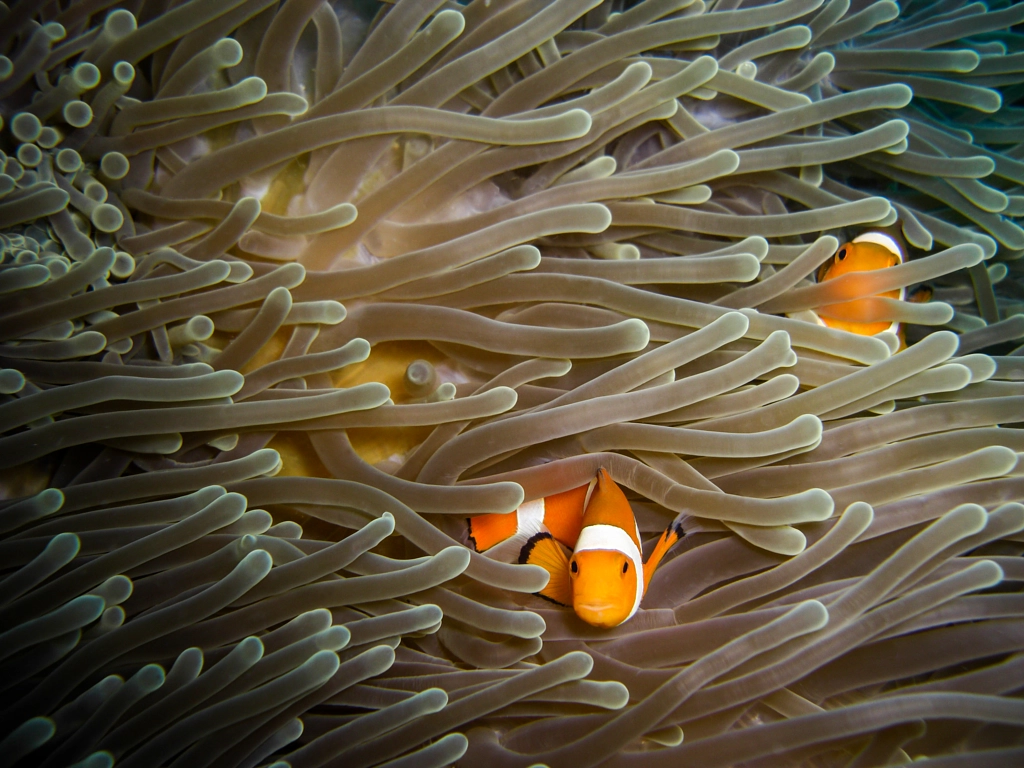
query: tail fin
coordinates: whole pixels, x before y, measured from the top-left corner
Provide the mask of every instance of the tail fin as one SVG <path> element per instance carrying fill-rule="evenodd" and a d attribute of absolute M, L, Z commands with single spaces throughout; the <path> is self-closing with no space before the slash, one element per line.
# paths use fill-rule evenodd
<path fill-rule="evenodd" d="M 652 576 L 663 558 L 675 543 L 680 539 L 686 535 L 680 523 L 674 523 L 665 530 L 644 566 L 644 591 L 646 591 Z"/>
<path fill-rule="evenodd" d="M 548 532 L 540 532 L 530 538 L 520 553 L 519 563 L 537 565 L 548 571 L 550 577 L 547 585 L 537 594 L 561 605 L 572 605 L 572 588 L 569 569 L 569 560 L 562 546 Z"/>

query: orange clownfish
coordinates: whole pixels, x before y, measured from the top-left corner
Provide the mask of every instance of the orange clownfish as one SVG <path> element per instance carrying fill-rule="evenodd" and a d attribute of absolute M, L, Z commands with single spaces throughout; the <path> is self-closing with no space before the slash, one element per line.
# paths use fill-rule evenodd
<path fill-rule="evenodd" d="M 842 245 L 831 259 L 822 264 L 817 273 L 817 281 L 821 283 L 850 273 L 881 269 L 902 264 L 905 260 L 902 249 L 894 238 L 882 232 L 873 231 L 863 234 Z M 829 327 L 863 335 L 873 335 L 887 331 L 898 333 L 899 323 L 846 320 L 818 315 L 819 322 Z M 856 316 L 861 299 L 831 305 L 837 310 L 845 310 L 842 314 Z M 877 294 L 881 297 L 896 299 L 905 299 L 905 288 Z"/>
<path fill-rule="evenodd" d="M 503 514 L 485 514 L 469 518 L 469 535 L 472 546 L 490 557 L 541 566 L 550 573 L 549 583 L 538 594 L 561 605 L 571 605 L 582 620 L 597 627 L 612 627 L 622 624 L 636 613 L 652 576 L 665 554 L 684 534 L 680 525 L 670 526 L 662 535 L 646 564 L 642 559 L 639 531 L 631 507 L 622 491 L 602 468 L 597 478 L 588 485 L 526 503 L 514 512 Z"/>

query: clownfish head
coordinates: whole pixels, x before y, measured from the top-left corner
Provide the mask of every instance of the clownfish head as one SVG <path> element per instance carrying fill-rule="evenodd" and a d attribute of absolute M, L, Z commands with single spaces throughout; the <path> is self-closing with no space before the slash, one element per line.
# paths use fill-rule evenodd
<path fill-rule="evenodd" d="M 601 627 L 614 627 L 624 622 L 633 614 L 639 579 L 642 584 L 642 575 L 637 573 L 635 565 L 627 554 L 613 549 L 593 549 L 574 553 L 570 561 L 570 571 L 573 594 L 573 608 L 578 616 L 591 625 Z"/>
<path fill-rule="evenodd" d="M 644 589 L 644 567 L 639 548 L 639 537 L 633 512 L 624 493 L 602 468 L 584 512 L 583 525 L 570 562 L 570 574 L 574 610 L 579 617 L 591 625 L 602 627 L 614 627 L 626 621 L 638 610 Z"/>
<path fill-rule="evenodd" d="M 902 252 L 897 242 L 890 236 L 880 232 L 868 232 L 840 246 L 833 258 L 827 261 L 818 269 L 817 282 L 823 282 L 849 273 L 881 269 L 897 265 L 903 262 Z"/>
<path fill-rule="evenodd" d="M 865 233 L 842 245 L 831 259 L 822 264 L 817 273 L 817 282 L 824 282 L 849 274 L 883 269 L 904 263 L 903 251 L 894 238 L 882 232 Z M 845 319 L 822 315 L 818 317 L 818 322 L 829 327 L 863 335 L 874 335 L 885 331 L 898 332 L 899 326 L 898 322 L 874 321 L 867 318 L 861 319 L 857 316 L 865 313 L 868 304 L 861 299 L 834 305 L 846 311 Z M 882 298 L 903 299 L 905 294 L 904 288 L 877 294 Z"/>

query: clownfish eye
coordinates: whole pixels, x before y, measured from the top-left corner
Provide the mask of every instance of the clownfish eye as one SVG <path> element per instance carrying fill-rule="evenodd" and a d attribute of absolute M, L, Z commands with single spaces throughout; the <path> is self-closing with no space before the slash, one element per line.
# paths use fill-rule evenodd
<path fill-rule="evenodd" d="M 578 571 L 578 566 L 576 561 L 572 559 L 570 566 L 571 572 L 575 575 Z"/>
<path fill-rule="evenodd" d="M 847 254 L 847 249 L 844 247 L 837 252 L 836 257 L 839 261 L 844 260 Z"/>
<path fill-rule="evenodd" d="M 628 568 L 629 564 L 627 560 L 623 565 L 622 572 L 624 574 L 628 572 Z"/>

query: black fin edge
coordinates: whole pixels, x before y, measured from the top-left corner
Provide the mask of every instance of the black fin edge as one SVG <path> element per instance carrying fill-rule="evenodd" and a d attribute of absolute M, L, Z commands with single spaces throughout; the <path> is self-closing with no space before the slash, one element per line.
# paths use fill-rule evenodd
<path fill-rule="evenodd" d="M 826 260 L 818 269 L 815 276 L 816 278 L 816 283 L 820 283 L 824 281 L 823 278 L 829 267 L 831 267 L 835 259 L 834 255 Z"/>
<path fill-rule="evenodd" d="M 467 543 L 471 546 L 472 550 L 478 552 L 480 551 L 477 543 L 473 534 L 472 518 L 468 517 L 466 519 L 468 532 L 467 539 Z"/>
<path fill-rule="evenodd" d="M 556 600 L 539 592 L 537 593 L 533 593 L 534 595 L 543 599 L 557 606 L 566 608 L 570 607 L 569 605 Z"/>
<path fill-rule="evenodd" d="M 528 558 L 536 544 L 546 538 L 551 539 L 555 538 L 549 532 L 545 531 L 541 531 L 531 537 L 524 545 L 520 552 L 519 559 L 519 564 L 528 564 Z M 562 607 L 569 607 L 568 605 L 541 593 L 541 591 L 533 594 L 555 605 Z"/>
<path fill-rule="evenodd" d="M 554 538 L 548 531 L 540 531 L 528 539 L 521 549 L 518 560 L 519 564 L 527 564 L 529 556 L 537 543 L 545 538 Z"/>

